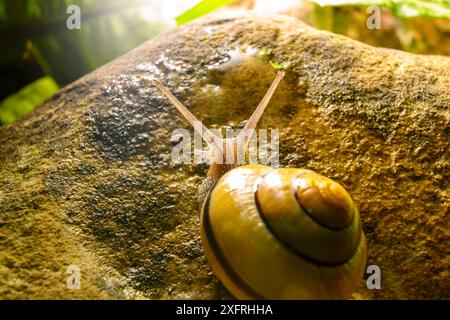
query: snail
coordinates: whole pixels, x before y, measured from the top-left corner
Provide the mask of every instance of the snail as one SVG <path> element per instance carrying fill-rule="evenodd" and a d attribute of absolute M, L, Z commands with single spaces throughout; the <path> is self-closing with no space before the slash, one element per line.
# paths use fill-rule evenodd
<path fill-rule="evenodd" d="M 239 166 L 218 161 L 217 154 L 226 157 L 224 150 L 236 151 L 238 147 L 247 148 L 249 138 L 285 73 L 281 69 L 258 106 L 237 137 L 224 139 L 218 137 L 202 125 L 193 126 L 197 118 L 156 78 L 152 83 L 161 91 L 208 143 L 211 151 L 211 162 L 206 178 L 199 188 L 199 200 L 202 204 L 200 218 L 201 236 L 207 260 L 213 271 L 232 295 L 239 299 L 348 299 L 364 276 L 367 250 L 359 213 L 349 194 L 341 185 L 334 181 L 310 170 L 293 168 L 274 168 L 257 164 Z"/>

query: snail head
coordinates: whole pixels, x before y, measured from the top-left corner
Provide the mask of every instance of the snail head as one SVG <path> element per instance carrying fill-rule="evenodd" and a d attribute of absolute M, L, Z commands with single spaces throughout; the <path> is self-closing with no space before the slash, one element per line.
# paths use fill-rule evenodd
<path fill-rule="evenodd" d="M 178 110 L 194 129 L 199 133 L 209 146 L 210 152 L 210 167 L 207 176 L 213 180 L 216 181 L 224 174 L 238 165 L 237 159 L 238 151 L 243 151 L 243 154 L 247 153 L 249 141 L 261 117 L 277 87 L 285 73 L 282 69 L 277 74 L 271 85 L 265 94 L 263 98 L 251 116 L 246 123 L 244 127 L 236 137 L 232 138 L 223 138 L 216 135 L 202 124 L 162 83 L 159 79 L 154 79 L 153 83 L 167 98 Z M 230 161 L 231 158 L 235 160 Z"/>

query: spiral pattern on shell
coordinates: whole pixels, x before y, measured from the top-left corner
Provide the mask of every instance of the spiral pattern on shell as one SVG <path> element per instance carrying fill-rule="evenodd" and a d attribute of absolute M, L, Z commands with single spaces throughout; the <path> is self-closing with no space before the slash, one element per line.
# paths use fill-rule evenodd
<path fill-rule="evenodd" d="M 298 169 L 275 169 L 260 165 L 248 165 L 231 170 L 222 177 L 206 199 L 201 215 L 202 237 L 207 258 L 214 272 L 235 297 L 245 299 L 341 299 L 348 298 L 360 282 L 363 276 L 366 259 L 366 241 L 362 231 L 359 213 L 345 189 L 337 183 L 310 170 Z"/>

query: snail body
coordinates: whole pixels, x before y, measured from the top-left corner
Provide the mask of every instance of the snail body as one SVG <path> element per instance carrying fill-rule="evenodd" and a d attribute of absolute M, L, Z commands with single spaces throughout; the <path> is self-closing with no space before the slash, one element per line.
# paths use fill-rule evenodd
<path fill-rule="evenodd" d="M 261 165 L 250 165 L 238 166 L 217 160 L 225 159 L 224 144 L 233 146 L 227 150 L 237 150 L 237 146 L 246 148 L 250 136 L 282 77 L 285 72 L 279 72 L 273 83 L 239 135 L 233 139 L 222 139 L 215 136 L 206 128 L 194 126 L 195 118 L 157 79 L 154 83 L 210 145 L 212 162 L 206 178 L 199 188 L 199 201 L 202 205 L 200 214 L 201 236 L 208 262 L 216 275 L 234 296 L 241 299 L 341 299 L 348 298 L 362 279 L 365 267 L 367 250 L 359 213 L 347 191 L 335 181 L 307 169 L 285 168 L 276 169 Z"/>

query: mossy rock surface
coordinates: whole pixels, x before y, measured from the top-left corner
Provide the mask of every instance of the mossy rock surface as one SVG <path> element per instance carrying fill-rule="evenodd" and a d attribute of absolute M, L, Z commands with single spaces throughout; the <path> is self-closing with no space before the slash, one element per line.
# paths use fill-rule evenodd
<path fill-rule="evenodd" d="M 341 36 L 316 30 L 297 20 L 281 16 L 267 17 L 231 14 L 203 19 L 161 35 L 66 87 L 26 117 L 10 125 L 0 127 L 0 299 L 29 298 L 175 298 L 227 298 L 231 297 L 211 272 L 205 258 L 200 240 L 196 198 L 197 187 L 206 174 L 207 165 L 175 165 L 170 160 L 172 131 L 177 128 L 189 128 L 169 103 L 151 84 L 152 77 L 157 76 L 208 126 L 224 127 L 238 124 L 250 115 L 267 89 L 276 72 L 267 61 L 290 62 L 290 67 L 260 123 L 260 127 L 280 129 L 280 166 L 310 169 L 336 180 L 348 190 L 359 208 L 368 242 L 368 263 L 380 266 L 382 274 L 382 289 L 368 291 L 363 280 L 353 298 L 371 299 L 450 298 L 449 212 L 450 58 L 438 56 L 423 56 L 368 46 Z M 66 286 L 68 265 L 78 265 L 81 271 L 81 290 L 69 290 Z M 257 51 L 269 52 L 268 56 L 259 57 Z"/>

